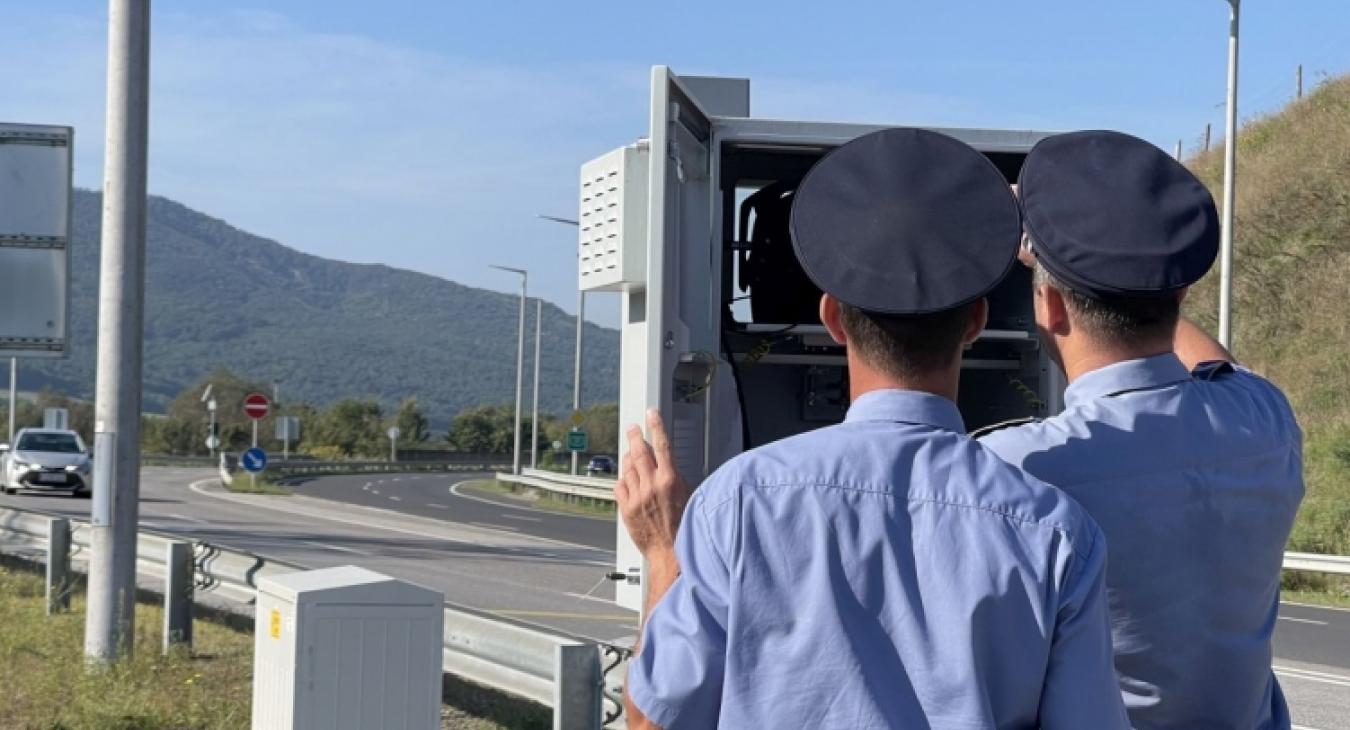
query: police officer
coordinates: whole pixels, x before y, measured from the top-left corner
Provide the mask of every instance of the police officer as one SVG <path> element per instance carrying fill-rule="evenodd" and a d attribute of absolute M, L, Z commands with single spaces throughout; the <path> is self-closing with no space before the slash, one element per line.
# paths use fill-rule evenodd
<path fill-rule="evenodd" d="M 1073 495 L 1102 526 L 1111 552 L 1107 581 L 1119 686 L 1135 729 L 1220 728 L 1242 730 L 1291 727 L 1286 705 L 1271 669 L 1271 636 L 1277 612 L 1282 555 L 1302 493 L 1300 432 L 1286 399 L 1272 383 L 1233 363 L 1229 353 L 1178 313 L 1186 289 L 1209 270 L 1218 249 L 1219 231 L 1214 203 L 1204 186 L 1183 166 L 1147 142 L 1114 132 L 1081 132 L 1048 138 L 1030 152 L 1019 179 L 1031 265 L 1035 268 L 1035 314 L 1042 342 L 1069 377 L 1065 411 L 1051 419 L 1000 429 L 982 437 L 981 443 L 1011 463 Z"/>
<path fill-rule="evenodd" d="M 650 415 L 651 447 L 635 427 L 628 432 L 630 451 L 615 491 L 626 526 L 648 561 L 648 611 L 627 684 L 630 727 L 699 728 L 1124 728 L 1126 721 L 1112 669 L 1103 583 L 1106 555 L 1102 534 L 1082 509 L 1062 493 L 1006 464 L 967 436 L 955 402 L 961 350 L 981 333 L 989 311 L 985 297 L 1014 264 L 1021 228 L 1017 204 L 1003 178 L 981 154 L 950 137 L 922 130 L 894 129 L 863 136 L 824 157 L 805 178 L 793 203 L 791 236 L 807 275 L 825 292 L 819 305 L 822 322 L 847 354 L 852 400 L 845 422 L 750 450 L 719 468 L 693 495 L 674 473 L 668 440 L 658 416 Z"/>

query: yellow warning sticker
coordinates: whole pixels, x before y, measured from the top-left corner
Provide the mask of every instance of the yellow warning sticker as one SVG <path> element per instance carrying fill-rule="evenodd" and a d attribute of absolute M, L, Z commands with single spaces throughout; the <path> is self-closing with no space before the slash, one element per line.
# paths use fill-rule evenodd
<path fill-rule="evenodd" d="M 282 620 L 281 611 L 273 609 L 270 615 L 270 634 L 272 639 L 277 639 L 281 638 Z"/>

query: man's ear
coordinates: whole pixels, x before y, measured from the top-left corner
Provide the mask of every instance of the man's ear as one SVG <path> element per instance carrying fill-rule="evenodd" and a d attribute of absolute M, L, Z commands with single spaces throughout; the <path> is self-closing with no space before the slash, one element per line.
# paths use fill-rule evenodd
<path fill-rule="evenodd" d="M 837 345 L 847 345 L 847 335 L 842 323 L 839 301 L 829 294 L 822 294 L 819 307 L 820 318 L 828 333 Z"/>
<path fill-rule="evenodd" d="M 969 310 L 970 314 L 962 340 L 963 347 L 968 346 L 975 342 L 987 326 L 989 311 L 989 305 L 986 297 L 973 302 Z"/>
<path fill-rule="evenodd" d="M 1039 324 L 1045 330 L 1053 335 L 1065 336 L 1069 334 L 1071 327 L 1067 303 L 1064 296 L 1059 290 L 1047 283 L 1037 284 L 1037 305 L 1042 308 L 1043 316 Z"/>

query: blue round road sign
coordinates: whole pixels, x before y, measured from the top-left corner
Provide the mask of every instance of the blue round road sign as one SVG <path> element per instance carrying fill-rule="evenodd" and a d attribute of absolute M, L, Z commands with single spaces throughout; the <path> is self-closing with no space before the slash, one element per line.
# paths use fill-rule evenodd
<path fill-rule="evenodd" d="M 244 452 L 240 459 L 240 464 L 243 469 L 251 473 L 257 473 L 263 471 L 267 464 L 268 458 L 266 453 L 260 447 L 253 447 Z"/>

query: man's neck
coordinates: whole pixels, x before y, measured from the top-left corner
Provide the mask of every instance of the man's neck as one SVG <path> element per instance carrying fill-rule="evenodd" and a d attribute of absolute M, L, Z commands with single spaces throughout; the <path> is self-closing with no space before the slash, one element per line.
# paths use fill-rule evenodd
<path fill-rule="evenodd" d="M 959 375 L 959 361 L 947 370 L 936 371 L 912 378 L 899 378 L 876 369 L 849 353 L 848 362 L 851 401 L 856 401 L 865 394 L 879 390 L 907 390 L 927 393 L 944 397 L 955 402 L 957 398 Z"/>
<path fill-rule="evenodd" d="M 1063 338 L 1058 344 L 1066 377 L 1070 384 L 1084 375 L 1117 363 L 1150 357 L 1172 352 L 1172 343 L 1166 342 L 1133 346 L 1106 346 L 1094 341 Z"/>

